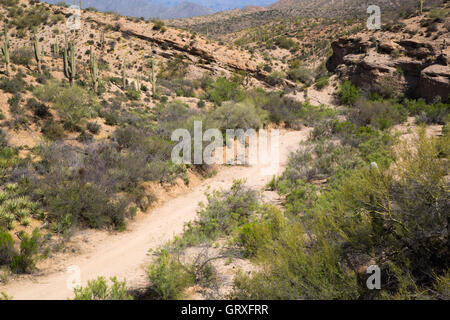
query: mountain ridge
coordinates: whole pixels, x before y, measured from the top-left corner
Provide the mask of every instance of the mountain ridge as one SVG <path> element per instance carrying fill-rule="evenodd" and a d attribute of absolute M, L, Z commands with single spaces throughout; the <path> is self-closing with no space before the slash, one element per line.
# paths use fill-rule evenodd
<path fill-rule="evenodd" d="M 91 7 L 95 8 L 100 11 L 113 11 L 123 15 L 148 18 L 159 18 L 163 19 L 174 18 L 179 18 L 179 19 L 198 16 L 211 14 L 215 12 L 213 9 L 188 1 L 178 1 L 176 5 L 171 6 L 160 3 L 153 3 L 147 0 L 128 0 L 126 3 L 120 0 L 84 0 L 82 3 L 83 9 Z M 56 4 L 62 2 L 58 0 L 46 0 L 45 2 L 52 4 Z M 72 4 L 72 1 L 63 1 L 67 4 Z"/>

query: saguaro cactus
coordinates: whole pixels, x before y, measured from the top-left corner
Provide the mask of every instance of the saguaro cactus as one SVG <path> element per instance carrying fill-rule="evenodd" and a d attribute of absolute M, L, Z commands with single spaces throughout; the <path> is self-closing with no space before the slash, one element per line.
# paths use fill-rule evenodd
<path fill-rule="evenodd" d="M 122 65 L 122 89 L 125 90 L 126 90 L 126 83 L 127 85 L 126 76 L 126 61 L 124 57 Z"/>
<path fill-rule="evenodd" d="M 80 0 L 80 5 L 79 3 L 80 10 L 82 7 L 82 0 Z M 77 1 L 75 0 L 74 1 L 74 5 L 76 6 L 77 5 Z"/>
<path fill-rule="evenodd" d="M 420 15 L 421 14 L 423 13 L 423 9 L 425 0 L 419 0 Z"/>
<path fill-rule="evenodd" d="M 156 77 L 154 69 L 154 61 L 152 58 L 151 62 L 152 78 L 151 76 L 152 85 L 152 89 L 153 97 L 156 93 Z"/>
<path fill-rule="evenodd" d="M 37 65 L 37 70 L 39 74 L 41 73 L 41 69 L 42 53 L 40 49 L 39 44 L 36 33 L 34 33 L 34 44 L 33 46 L 34 50 L 34 54 Z"/>
<path fill-rule="evenodd" d="M 90 58 L 90 62 L 91 80 L 92 78 L 94 92 L 97 92 L 99 80 L 99 77 L 98 66 L 95 52 L 91 49 L 93 48 L 91 46 Z"/>
<path fill-rule="evenodd" d="M 141 80 L 139 75 L 137 75 L 136 80 L 136 89 L 139 91 L 141 91 Z"/>
<path fill-rule="evenodd" d="M 100 36 L 100 47 L 103 53 L 105 46 L 106 42 L 105 41 L 105 35 L 103 30 L 102 29 Z"/>
<path fill-rule="evenodd" d="M 52 46 L 52 50 L 53 54 L 55 57 L 59 56 L 60 52 L 60 50 L 58 42 L 56 41 Z"/>
<path fill-rule="evenodd" d="M 5 59 L 6 73 L 9 77 L 10 73 L 10 63 L 9 44 L 9 37 L 8 35 L 7 24 L 5 20 L 4 25 L 4 42 L 2 48 L 2 54 L 3 54 Z"/>
<path fill-rule="evenodd" d="M 68 46 L 67 41 L 67 35 L 66 37 L 66 41 L 64 51 L 64 72 L 65 76 L 69 79 L 70 85 L 73 85 L 73 79 L 75 78 L 76 74 L 76 63 L 74 46 L 73 42 L 70 42 Z"/>

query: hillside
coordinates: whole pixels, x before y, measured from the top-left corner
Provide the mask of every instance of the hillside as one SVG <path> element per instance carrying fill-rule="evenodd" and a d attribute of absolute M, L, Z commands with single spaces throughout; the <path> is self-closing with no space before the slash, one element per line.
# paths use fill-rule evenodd
<path fill-rule="evenodd" d="M 175 20 L 145 19 L 84 8 L 79 29 L 69 29 L 70 10 L 64 6 L 25 0 L 0 0 L 1 29 L 0 92 L 0 298 L 97 300 L 148 299 L 364 300 L 369 299 L 449 299 L 449 177 L 448 170 L 450 103 L 450 2 L 435 6 L 430 0 L 422 13 L 409 1 L 378 1 L 394 16 L 384 19 L 380 30 L 366 31 L 364 1 L 281 1 L 268 7 L 248 7 L 195 18 Z M 260 162 L 250 164 L 251 137 L 228 137 L 229 131 L 280 132 L 265 142 L 263 132 L 257 133 Z M 371 290 L 366 284 L 368 268 L 375 264 L 383 271 L 381 290 Z M 84 272 L 77 286 L 67 286 L 67 272 L 80 267 Z M 263 153 L 263 142 L 275 148 L 276 156 Z M 279 160 L 275 171 L 268 171 L 267 160 Z M 208 149 L 215 161 L 207 161 Z M 164 1 L 163 6 L 179 3 Z"/>
<path fill-rule="evenodd" d="M 177 27 L 186 28 L 205 34 L 207 31 L 209 35 L 217 36 L 241 31 L 246 29 L 263 25 L 268 22 L 278 19 L 322 18 L 343 19 L 345 20 L 350 19 L 359 18 L 367 16 L 366 12 L 369 5 L 378 5 L 383 13 L 383 20 L 386 22 L 400 15 L 407 16 L 416 10 L 417 6 L 417 1 L 413 0 L 376 0 L 372 1 L 366 0 L 348 0 L 344 1 L 318 0 L 289 0 L 287 1 L 280 1 L 267 7 L 263 10 L 259 10 L 255 12 L 249 12 L 245 10 L 237 10 L 221 12 L 211 15 L 180 20 L 169 20 L 169 24 Z M 440 0 L 432 0 L 426 2 L 425 6 L 433 7 L 443 2 Z"/>
<path fill-rule="evenodd" d="M 155 1 L 151 2 L 147 0 L 133 0 L 125 2 L 120 0 L 84 0 L 82 2 L 83 8 L 95 8 L 100 11 L 105 12 L 115 12 L 122 15 L 138 17 L 167 19 L 172 18 L 184 18 L 212 14 L 216 11 L 206 6 L 187 1 L 182 1 L 167 4 L 163 2 L 159 3 Z M 53 4 L 62 3 L 59 0 L 46 0 L 47 3 Z M 64 1 L 69 5 L 73 4 L 71 0 Z"/>

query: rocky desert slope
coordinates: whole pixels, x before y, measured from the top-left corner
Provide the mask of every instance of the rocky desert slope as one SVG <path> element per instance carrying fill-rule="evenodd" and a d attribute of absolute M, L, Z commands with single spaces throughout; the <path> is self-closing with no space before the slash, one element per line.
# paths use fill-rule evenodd
<path fill-rule="evenodd" d="M 446 298 L 448 271 L 445 225 L 448 202 L 449 40 L 449 3 L 437 6 L 430 0 L 422 13 L 408 1 L 379 1 L 380 5 L 403 9 L 394 20 L 385 19 L 380 30 L 366 31 L 363 1 L 283 1 L 269 8 L 253 7 L 185 20 L 166 21 L 129 17 L 83 9 L 78 30 L 67 27 L 73 13 L 64 6 L 24 0 L 0 0 L 0 13 L 4 22 L 0 39 L 3 54 L 0 69 L 0 291 L 27 298 L 65 298 L 73 293 L 66 285 L 66 267 L 82 265 L 86 272 L 76 298 L 93 299 L 90 286 L 103 285 L 103 276 L 120 275 L 122 291 L 112 298 L 128 298 L 174 299 L 178 298 L 299 299 Z M 283 173 L 274 178 L 263 176 L 257 167 L 175 163 L 170 156 L 175 144 L 171 134 L 178 128 L 193 134 L 196 121 L 202 121 L 203 129 L 282 129 Z M 376 260 L 390 276 L 384 290 L 376 293 L 366 291 L 363 269 Z M 401 137 L 415 144 L 402 154 Z"/>
<path fill-rule="evenodd" d="M 344 37 L 332 43 L 333 54 L 326 64 L 329 71 L 338 73 L 340 77 L 348 79 L 360 87 L 368 91 L 376 91 L 385 95 L 393 93 L 398 96 L 403 95 L 425 98 L 429 101 L 448 101 L 450 92 L 450 26 L 449 9 L 448 5 L 445 9 L 433 10 L 428 17 L 416 17 L 391 24 L 378 31 L 362 32 L 348 37 Z"/>

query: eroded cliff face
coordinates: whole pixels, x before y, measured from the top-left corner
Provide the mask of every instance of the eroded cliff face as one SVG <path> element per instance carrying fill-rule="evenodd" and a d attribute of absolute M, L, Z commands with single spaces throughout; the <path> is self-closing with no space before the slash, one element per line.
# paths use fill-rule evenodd
<path fill-rule="evenodd" d="M 437 32 L 434 37 L 424 36 L 420 29 L 421 18 L 417 16 L 415 20 L 410 21 L 410 26 L 406 23 L 403 31 L 393 32 L 382 31 L 363 33 L 350 37 L 342 38 L 332 43 L 333 54 L 326 63 L 329 71 L 335 72 L 343 79 L 347 78 L 366 91 L 399 96 L 403 94 L 412 97 L 422 97 L 429 101 L 448 101 L 450 93 L 450 41 L 448 29 L 448 22 L 442 19 L 436 28 Z"/>

